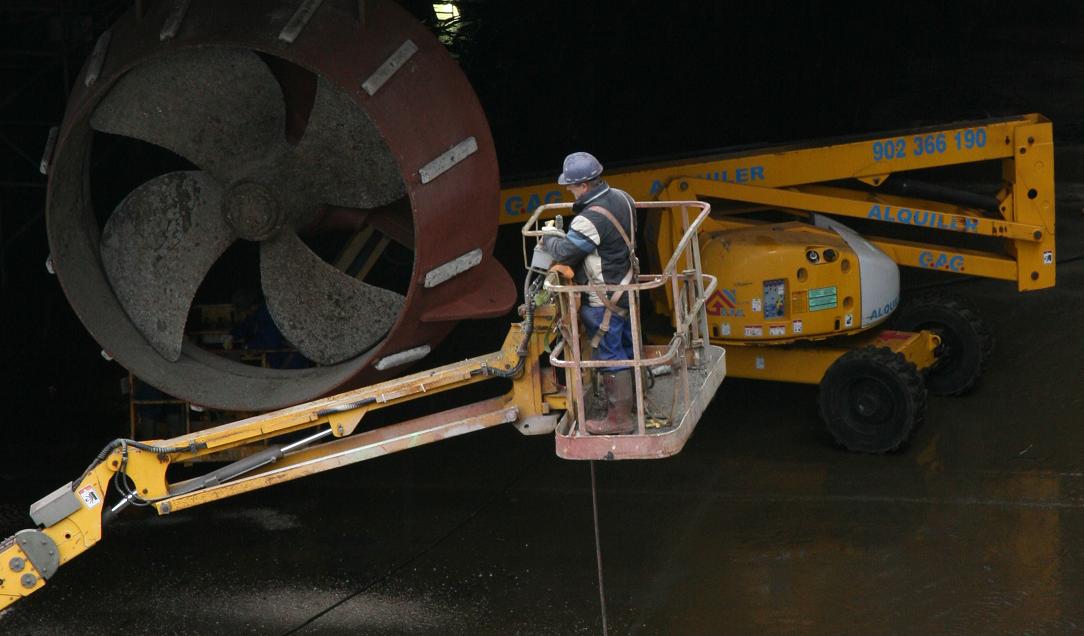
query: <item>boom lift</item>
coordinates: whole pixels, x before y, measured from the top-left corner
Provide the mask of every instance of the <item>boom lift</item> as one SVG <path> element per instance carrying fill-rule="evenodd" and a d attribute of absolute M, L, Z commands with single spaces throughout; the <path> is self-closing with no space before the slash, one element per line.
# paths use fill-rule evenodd
<path fill-rule="evenodd" d="M 0 609 L 43 587 L 58 567 L 99 542 L 107 520 L 129 505 L 148 506 L 164 514 L 409 448 L 511 422 L 523 434 L 555 433 L 557 454 L 568 459 L 662 458 L 680 451 L 726 373 L 725 344 L 734 376 L 820 384 L 820 411 L 837 440 L 850 449 L 881 453 L 901 446 L 924 416 L 926 390 L 955 395 L 973 387 L 987 362 L 993 339 L 967 301 L 922 299 L 899 309 L 899 265 L 1014 281 L 1022 292 L 1054 285 L 1054 196 L 1051 122 L 1037 114 L 814 144 L 745 152 L 610 171 L 609 183 L 632 193 L 647 221 L 647 260 L 655 272 L 625 286 L 605 286 L 629 291 L 635 351 L 633 361 L 585 360 L 576 319 L 582 287 L 562 282 L 528 265 L 521 322 L 512 326 L 500 351 L 176 438 L 144 442 L 122 439 L 109 443 L 81 476 L 32 505 L 30 514 L 39 528 L 20 531 L 0 545 Z M 955 204 L 880 192 L 894 173 L 988 160 L 1001 161 L 1003 185 L 986 210 L 978 199 L 953 193 Z M 593 403 L 588 370 L 609 365 L 636 366 L 637 430 L 633 435 L 595 436 L 580 429 Z M 357 431 L 365 413 L 492 379 L 512 380 L 506 395 L 375 429 Z M 504 190 L 502 223 L 521 222 L 527 207 L 532 213 L 522 231 L 525 241 L 540 234 L 538 222 L 569 208 L 560 191 L 528 185 Z M 169 482 L 168 466 L 230 449 L 255 452 L 198 478 Z M 863 236 L 827 215 L 857 219 L 875 228 L 931 230 L 949 238 L 935 242 L 904 236 Z M 654 313 L 670 322 L 673 335 L 663 343 L 650 329 L 641 344 L 640 317 L 648 318 L 640 291 L 651 297 Z M 115 505 L 105 503 L 110 480 L 121 498 Z M 791 221 L 764 220 L 764 212 L 789 214 Z M 840 187 L 844 180 L 859 180 L 868 190 Z M 983 245 L 964 244 L 951 238 L 985 238 Z M 716 211 L 697 197 L 727 203 Z M 891 317 L 899 329 L 884 328 Z"/>
<path fill-rule="evenodd" d="M 109 520 L 129 505 L 150 507 L 162 515 L 380 456 L 508 423 L 524 434 L 556 433 L 557 454 L 569 459 L 623 459 L 667 457 L 680 451 L 725 375 L 725 351 L 706 340 L 706 299 L 717 286 L 713 277 L 700 275 L 698 231 L 711 212 L 708 203 L 690 202 L 640 202 L 640 208 L 677 207 L 683 233 L 661 273 L 642 275 L 628 285 L 602 286 L 608 294 L 620 289 L 629 293 L 633 324 L 639 321 L 638 293 L 652 290 L 669 291 L 675 318 L 674 336 L 663 346 L 634 342 L 634 360 L 596 361 L 584 359 L 576 318 L 583 287 L 565 283 L 542 270 L 529 269 L 524 288 L 523 322 L 512 325 L 499 351 L 323 399 L 170 439 L 142 442 L 120 438 L 106 445 L 82 475 L 32 505 L 29 513 L 39 528 L 20 531 L 0 544 L 0 610 L 43 587 L 59 567 L 98 543 Z M 591 435 L 580 429 L 592 402 L 583 371 L 617 365 L 636 367 L 638 431 L 628 435 Z M 364 417 L 369 412 L 494 379 L 511 380 L 511 388 L 505 395 L 374 429 L 358 430 Z M 172 483 L 167 476 L 169 466 L 214 453 L 266 443 L 273 442 L 242 459 L 195 478 Z M 566 204 L 539 209 L 523 230 L 524 241 L 540 235 L 537 221 L 542 212 L 571 207 Z M 120 498 L 107 503 L 110 481 Z"/>
<path fill-rule="evenodd" d="M 522 318 L 496 352 L 394 380 L 395 367 L 440 341 L 458 320 L 501 315 L 515 303 L 512 282 L 493 258 L 493 212 L 476 203 L 497 192 L 497 156 L 480 104 L 440 43 L 392 2 L 283 2 L 268 2 L 273 29 L 242 3 L 137 3 L 99 38 L 74 87 L 64 121 L 49 137 L 41 164 L 49 179 L 46 209 L 53 269 L 87 328 L 118 361 L 169 393 L 221 408 L 256 410 L 305 403 L 212 428 L 146 443 L 121 438 L 107 445 L 82 475 L 31 506 L 36 525 L 0 543 L 0 609 L 41 588 L 58 567 L 100 541 L 104 524 L 126 506 L 147 506 L 162 514 L 507 422 L 525 434 L 555 433 L 558 455 L 576 459 L 662 458 L 679 452 L 725 374 L 725 345 L 735 376 L 820 384 L 820 411 L 837 440 L 849 449 L 882 453 L 901 446 L 924 416 L 926 392 L 957 394 L 973 388 L 988 360 L 993 337 L 966 300 L 924 298 L 900 305 L 898 265 L 1014 281 L 1022 292 L 1055 285 L 1052 124 L 1037 114 L 632 166 L 607 172 L 607 179 L 642 202 L 645 259 L 654 273 L 625 286 L 636 331 L 634 360 L 609 363 L 636 367 L 637 431 L 629 436 L 590 436 L 580 429 L 593 405 L 589 371 L 608 364 L 585 359 L 575 316 L 583 289 L 528 268 Z M 297 372 L 262 372 L 191 345 L 184 332 L 189 308 L 211 265 L 240 239 L 259 244 L 261 289 L 280 331 L 317 366 Z M 299 232 L 340 225 L 382 233 L 374 254 L 393 241 L 413 252 L 410 280 L 370 284 L 327 263 L 301 241 Z M 107 210 L 96 210 L 90 193 L 99 176 L 90 151 L 106 135 L 182 157 L 195 168 L 151 175 Z M 993 197 L 898 187 L 900 173 L 983 161 L 1000 162 L 1003 186 Z M 506 395 L 379 428 L 361 428 L 366 413 L 493 379 L 512 384 Z M 538 235 L 538 221 L 566 209 L 563 192 L 546 182 L 505 188 L 500 223 L 523 223 L 525 240 Z M 170 482 L 169 466 L 226 451 L 245 457 L 196 478 Z M 313 401 L 304 400 L 377 376 L 388 381 Z M 121 500 L 105 502 L 111 480 Z"/>
<path fill-rule="evenodd" d="M 708 333 L 712 341 L 729 348 L 732 376 L 820 385 L 820 413 L 837 441 L 853 451 L 884 452 L 901 446 L 925 417 L 927 392 L 954 396 L 974 388 L 989 360 L 994 337 L 967 298 L 943 292 L 900 301 L 898 266 L 1013 281 L 1022 292 L 1055 285 L 1055 238 L 1052 125 L 1043 115 L 1028 115 L 751 150 L 607 170 L 607 180 L 641 200 L 706 199 L 716 204 L 700 235 L 706 270 L 720 281 L 708 302 Z M 901 180 L 908 173 L 984 162 L 1000 166 L 1001 189 L 986 196 Z M 506 187 L 502 194 L 501 223 L 521 223 L 527 212 L 556 213 L 549 205 L 567 196 L 549 180 Z M 678 213 L 668 208 L 645 214 L 642 254 L 657 266 L 671 255 L 682 228 Z M 655 294 L 653 308 L 660 320 L 646 329 L 649 340 L 673 312 L 667 296 Z"/>
<path fill-rule="evenodd" d="M 898 265 L 1016 282 L 1021 292 L 1054 286 L 1055 229 L 1052 125 L 1043 115 L 1026 115 L 685 159 L 607 171 L 607 181 L 639 199 L 702 199 L 714 201 L 714 211 L 699 233 L 704 270 L 720 281 L 707 307 L 710 339 L 729 350 L 729 373 L 735 377 L 820 384 L 820 413 L 837 441 L 853 451 L 884 452 L 901 446 L 925 416 L 927 391 L 955 396 L 974 387 L 988 361 L 994 339 L 970 302 L 956 295 L 923 296 L 900 305 Z M 999 162 L 1002 185 L 994 197 L 900 181 L 899 173 L 982 162 Z M 524 184 L 503 190 L 502 222 L 513 222 L 534 205 L 561 200 L 562 193 L 549 184 Z M 667 259 L 678 242 L 680 223 L 673 210 L 644 219 L 647 258 Z M 655 296 L 655 311 L 664 318 L 673 312 L 667 299 Z M 895 183 L 905 195 L 885 191 Z M 860 235 L 839 219 L 867 231 Z"/>

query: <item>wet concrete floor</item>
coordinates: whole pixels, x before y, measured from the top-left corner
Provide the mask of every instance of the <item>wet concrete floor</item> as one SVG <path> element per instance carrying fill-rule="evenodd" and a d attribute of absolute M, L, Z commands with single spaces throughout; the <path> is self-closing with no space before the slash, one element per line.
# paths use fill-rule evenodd
<path fill-rule="evenodd" d="M 1084 340 L 1084 190 L 1065 189 L 1059 208 L 1058 287 L 1022 296 L 1008 283 L 975 280 L 950 286 L 974 299 L 999 336 L 994 361 L 978 391 L 959 398 L 930 398 L 928 421 L 904 451 L 886 456 L 855 455 L 834 448 L 816 416 L 814 388 L 727 379 L 683 453 L 669 460 L 596 464 L 608 618 L 611 634 L 1061 634 L 1084 632 Z M 110 528 L 101 544 L 60 570 L 47 587 L 0 616 L 0 634 L 224 633 L 237 634 L 568 634 L 601 632 L 588 465 L 556 459 L 551 438 L 526 438 L 504 429 L 480 433 L 162 518 L 132 513 Z M 5 470 L 0 484 L 8 501 L 32 501 L 65 479 L 29 462 L 24 471 Z"/>

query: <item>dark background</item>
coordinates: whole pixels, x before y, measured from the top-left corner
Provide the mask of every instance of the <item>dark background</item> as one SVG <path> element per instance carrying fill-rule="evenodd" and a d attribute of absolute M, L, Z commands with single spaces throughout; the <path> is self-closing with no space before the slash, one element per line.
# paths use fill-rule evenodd
<path fill-rule="evenodd" d="M 598 463 L 599 515 L 612 633 L 725 633 L 1075 634 L 1084 623 L 1084 538 L 1079 317 L 1084 313 L 1084 215 L 1084 5 L 1077 2 L 847 3 L 842 2 L 668 3 L 462 2 L 458 32 L 436 25 L 474 85 L 491 121 L 505 178 L 537 173 L 552 178 L 569 150 L 591 149 L 607 164 L 747 144 L 767 144 L 1035 111 L 1054 120 L 1058 178 L 1058 286 L 1026 295 L 1002 281 L 976 280 L 952 287 L 973 299 L 1000 339 L 981 389 L 961 398 L 931 398 L 928 419 L 906 450 L 879 457 L 840 452 L 817 420 L 815 387 L 728 379 L 683 452 L 671 461 Z M 2 633 L 383 633 L 598 633 L 599 615 L 588 466 L 555 458 L 552 439 L 524 438 L 503 427 L 165 517 L 133 512 L 108 529 L 109 538 L 0 620 Z M 0 447 L 0 538 L 28 524 L 27 505 L 81 471 L 103 442 L 125 432 L 129 416 L 118 386 L 125 370 L 103 359 L 43 265 L 48 251 L 42 214 L 45 179 L 36 172 L 47 130 L 62 117 L 66 92 L 96 38 L 133 0 L 65 1 L 0 2 L 0 204 L 3 383 Z M 426 363 L 488 351 L 506 320 L 463 324 Z M 414 13 L 426 19 L 430 5 L 412 1 Z"/>
<path fill-rule="evenodd" d="M 434 22 L 428 2 L 405 3 L 438 31 L 471 80 L 490 119 L 505 180 L 532 174 L 555 175 L 565 153 L 587 148 L 609 164 L 739 145 L 773 143 L 1037 111 L 1053 119 L 1057 145 L 1084 144 L 1084 6 L 1076 2 L 922 2 L 871 4 L 826 1 L 738 3 L 720 2 L 519 2 L 477 0 L 457 3 L 463 16 L 454 29 Z M 43 217 L 45 180 L 37 170 L 47 131 L 61 120 L 68 89 L 99 33 L 132 3 L 123 1 L 15 2 L 0 7 L 0 235 L 2 246 L 3 435 L 0 446 L 19 454 L 37 442 L 83 454 L 126 430 L 127 404 L 119 389 L 124 370 L 102 358 L 44 266 L 48 252 Z M 476 342 L 481 326 L 464 323 L 450 341 Z"/>

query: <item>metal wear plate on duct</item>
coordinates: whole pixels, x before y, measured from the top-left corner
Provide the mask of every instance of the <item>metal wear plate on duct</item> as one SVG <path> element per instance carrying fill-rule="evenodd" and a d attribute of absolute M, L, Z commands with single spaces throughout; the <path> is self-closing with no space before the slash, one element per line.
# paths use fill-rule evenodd
<path fill-rule="evenodd" d="M 304 0 L 298 7 L 288 23 L 281 31 L 279 35 L 279 40 L 289 43 L 293 43 L 324 0 Z"/>
<path fill-rule="evenodd" d="M 430 353 L 431 349 L 430 345 L 424 345 L 383 357 L 375 363 L 374 367 L 381 371 L 399 366 L 422 359 Z"/>
<path fill-rule="evenodd" d="M 370 96 L 374 95 L 393 74 L 419 49 L 411 40 L 406 40 L 361 86 Z"/>
<path fill-rule="evenodd" d="M 435 268 L 426 274 L 424 283 L 424 287 L 431 288 L 436 286 L 476 266 L 481 262 L 483 254 L 481 248 L 477 248 Z"/>
<path fill-rule="evenodd" d="M 419 172 L 421 183 L 427 184 L 478 150 L 478 146 L 475 137 L 471 136 L 457 144 L 421 168 Z"/>
<path fill-rule="evenodd" d="M 87 67 L 88 69 L 84 81 L 85 86 L 89 87 L 96 82 L 104 63 L 111 37 L 111 32 L 107 30 L 101 34 L 96 43 L 94 48 L 91 53 Z"/>
<path fill-rule="evenodd" d="M 160 41 L 163 41 L 174 38 L 179 30 L 189 6 L 191 0 L 176 0 L 172 6 L 159 34 Z"/>
<path fill-rule="evenodd" d="M 47 175 L 52 156 L 56 143 L 59 130 L 59 126 L 54 126 L 50 128 L 41 160 L 39 166 L 39 170 L 42 175 Z"/>

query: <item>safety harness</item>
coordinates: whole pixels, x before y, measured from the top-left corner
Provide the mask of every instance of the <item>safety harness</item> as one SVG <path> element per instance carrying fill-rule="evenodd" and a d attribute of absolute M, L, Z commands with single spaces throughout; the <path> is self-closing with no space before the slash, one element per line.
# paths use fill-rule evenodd
<path fill-rule="evenodd" d="M 633 238 L 635 234 L 635 208 L 629 196 L 624 194 L 629 206 L 630 228 L 632 232 L 632 238 L 625 230 L 612 213 L 604 207 L 599 205 L 593 205 L 587 208 L 600 214 L 612 224 L 624 241 L 629 251 L 629 257 L 630 265 L 629 269 L 619 284 L 627 286 L 639 273 L 639 264 L 635 252 L 635 246 Z M 597 349 L 602 339 L 609 330 L 612 317 L 614 313 L 623 318 L 628 315 L 628 311 L 618 304 L 626 290 L 616 290 L 609 297 L 601 287 L 592 285 L 592 291 L 599 299 L 605 308 L 602 320 L 590 343 L 592 350 Z"/>

